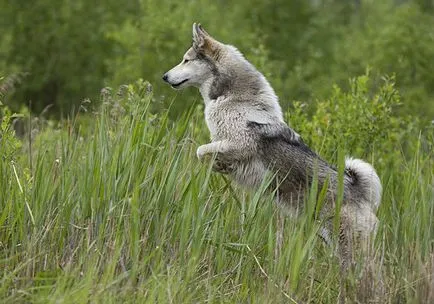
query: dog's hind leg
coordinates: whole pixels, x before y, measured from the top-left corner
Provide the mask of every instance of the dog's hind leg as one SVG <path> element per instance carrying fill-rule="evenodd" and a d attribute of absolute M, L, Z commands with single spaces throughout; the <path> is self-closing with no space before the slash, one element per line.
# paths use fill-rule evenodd
<path fill-rule="evenodd" d="M 378 220 L 371 208 L 369 206 L 345 205 L 341 208 L 338 242 L 338 255 L 340 263 L 340 302 L 344 303 L 348 295 L 352 295 L 355 297 L 351 301 L 360 301 L 364 303 L 368 301 L 375 302 L 381 292 L 381 282 L 375 279 L 373 269 L 374 261 L 372 253 L 373 251 L 373 242 L 378 224 Z M 330 219 L 327 225 L 328 229 L 333 229 L 333 219 Z M 354 274 L 358 279 L 350 279 Z"/>

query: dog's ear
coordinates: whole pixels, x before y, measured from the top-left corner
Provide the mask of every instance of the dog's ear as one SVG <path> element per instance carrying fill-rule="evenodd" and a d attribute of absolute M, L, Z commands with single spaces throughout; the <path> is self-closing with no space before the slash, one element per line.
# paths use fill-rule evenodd
<path fill-rule="evenodd" d="M 199 22 L 198 26 L 199 30 L 206 36 L 211 38 L 211 37 L 205 30 L 201 24 Z"/>
<path fill-rule="evenodd" d="M 205 44 L 205 34 L 202 30 L 201 28 L 202 28 L 200 24 L 194 23 L 193 24 L 193 28 L 192 32 L 193 38 L 193 48 L 197 51 L 202 50 Z"/>
<path fill-rule="evenodd" d="M 207 33 L 200 24 L 194 23 L 193 26 L 193 47 L 197 53 L 198 52 L 203 53 L 216 59 L 217 59 L 220 53 L 221 44 Z"/>

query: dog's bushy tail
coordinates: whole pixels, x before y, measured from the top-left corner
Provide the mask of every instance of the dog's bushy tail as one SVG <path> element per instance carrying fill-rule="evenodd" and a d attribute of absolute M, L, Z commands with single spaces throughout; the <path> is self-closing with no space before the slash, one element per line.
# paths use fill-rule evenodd
<path fill-rule="evenodd" d="M 370 204 L 374 212 L 376 211 L 380 204 L 381 200 L 382 190 L 382 186 L 379 178 L 374 168 L 368 163 L 360 159 L 346 158 L 345 163 L 345 168 L 347 173 L 351 176 L 353 180 L 353 184 L 361 189 L 363 193 L 364 197 Z"/>

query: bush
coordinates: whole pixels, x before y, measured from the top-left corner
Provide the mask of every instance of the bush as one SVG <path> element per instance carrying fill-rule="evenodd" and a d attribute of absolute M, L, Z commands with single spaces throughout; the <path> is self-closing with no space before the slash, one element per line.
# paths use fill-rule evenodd
<path fill-rule="evenodd" d="M 396 154 L 401 152 L 395 148 L 406 141 L 417 125 L 417 121 L 408 116 L 395 116 L 396 109 L 401 105 L 400 96 L 395 87 L 394 78 L 385 77 L 382 84 L 377 88 L 367 74 L 350 80 L 348 93 L 335 85 L 331 96 L 324 100 L 318 100 L 313 107 L 300 102 L 294 103 L 294 110 L 289 117 L 292 125 L 301 132 L 306 141 L 326 157 L 335 158 L 337 149 L 342 147 L 348 154 L 363 157 L 371 157 L 372 152 L 376 154 L 376 161 L 387 161 L 396 159 Z M 411 143 L 407 141 L 406 145 L 413 145 L 414 139 Z"/>

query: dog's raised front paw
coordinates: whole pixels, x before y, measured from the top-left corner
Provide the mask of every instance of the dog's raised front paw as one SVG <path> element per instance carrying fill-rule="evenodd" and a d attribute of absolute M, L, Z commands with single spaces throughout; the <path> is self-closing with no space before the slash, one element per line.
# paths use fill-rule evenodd
<path fill-rule="evenodd" d="M 201 147 L 200 145 L 196 152 L 197 158 L 202 161 L 204 157 L 206 154 L 206 149 L 205 145 L 202 145 Z"/>

